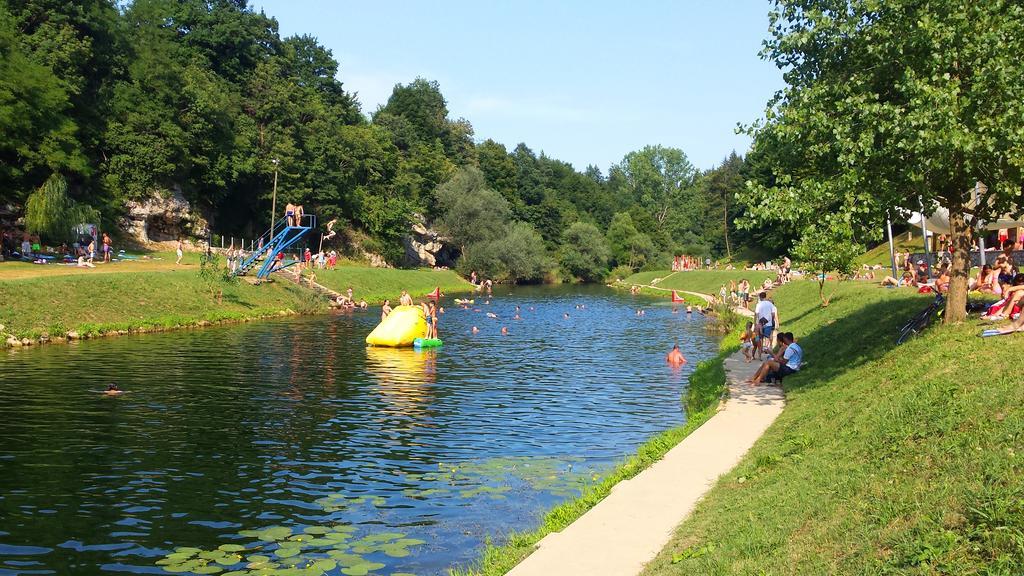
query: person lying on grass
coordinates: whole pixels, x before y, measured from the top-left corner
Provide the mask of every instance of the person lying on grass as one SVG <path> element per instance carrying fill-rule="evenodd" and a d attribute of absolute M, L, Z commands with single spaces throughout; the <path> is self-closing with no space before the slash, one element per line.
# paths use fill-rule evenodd
<path fill-rule="evenodd" d="M 913 275 L 909 272 L 904 272 L 901 278 L 897 279 L 891 276 L 886 276 L 881 282 L 881 286 L 886 287 L 890 286 L 897 287 L 906 286 L 911 284 L 913 280 Z"/>
<path fill-rule="evenodd" d="M 1015 309 L 1022 304 L 1022 298 L 1024 298 L 1024 273 L 1019 273 L 1014 276 L 1011 284 L 1003 289 L 1003 298 L 989 307 L 986 315 L 982 316 L 982 320 L 991 321 L 996 321 L 1009 319 L 1013 319 Z"/>
<path fill-rule="evenodd" d="M 752 385 L 757 385 L 761 383 L 770 375 L 776 378 L 780 379 L 799 370 L 802 363 L 802 348 L 795 343 L 792 332 L 779 333 L 780 346 L 773 358 L 765 361 L 751 379 L 746 382 Z"/>

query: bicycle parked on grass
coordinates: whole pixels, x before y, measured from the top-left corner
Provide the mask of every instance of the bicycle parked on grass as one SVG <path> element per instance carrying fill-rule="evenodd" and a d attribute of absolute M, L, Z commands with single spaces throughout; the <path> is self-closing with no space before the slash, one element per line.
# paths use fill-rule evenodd
<path fill-rule="evenodd" d="M 927 307 L 919 312 L 906 324 L 901 328 L 899 336 L 896 341 L 896 344 L 901 344 L 919 334 L 927 328 L 934 319 L 941 318 L 945 307 L 945 297 L 941 293 L 937 293 L 932 303 Z"/>

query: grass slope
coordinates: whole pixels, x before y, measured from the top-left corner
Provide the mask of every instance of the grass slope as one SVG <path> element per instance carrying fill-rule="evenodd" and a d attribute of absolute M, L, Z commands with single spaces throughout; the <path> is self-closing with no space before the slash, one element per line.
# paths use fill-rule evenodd
<path fill-rule="evenodd" d="M 108 332 L 169 328 L 208 322 L 259 318 L 285 311 L 307 313 L 326 309 L 324 300 L 310 291 L 287 282 L 277 282 L 254 286 L 245 282 L 223 285 L 222 304 L 217 304 L 207 285 L 194 269 L 178 271 L 109 273 L 93 275 L 63 275 L 0 281 L 0 323 L 5 326 L 3 331 L 21 338 L 36 338 L 42 335 L 61 336 L 73 330 L 84 336 Z"/>
<path fill-rule="evenodd" d="M 888 242 L 887 241 L 880 244 L 859 257 L 855 261 L 857 265 L 864 264 L 874 265 L 877 264 L 887 267 L 891 265 Z M 895 251 L 903 253 L 918 253 L 923 252 L 923 242 L 921 236 L 920 229 L 916 233 L 912 232 L 909 240 L 906 232 L 893 236 Z"/>
<path fill-rule="evenodd" d="M 863 283 L 843 283 L 829 308 L 818 308 L 815 284 L 797 281 L 778 290 L 775 297 L 783 317 L 782 329 L 795 332 L 811 365 L 786 381 L 787 408 L 735 470 L 722 477 L 644 574 L 648 576 L 690 574 L 1024 574 L 1024 468 L 1024 389 L 1017 357 L 1024 339 L 1020 335 L 979 340 L 977 325 L 941 326 L 898 348 L 892 344 L 898 326 L 928 299 Z"/>
<path fill-rule="evenodd" d="M 154 259 L 98 264 L 93 270 L 52 264 L 44 266 L 18 262 L 0 263 L 0 333 L 33 340 L 43 336 L 60 337 L 71 331 L 83 336 L 122 331 L 142 331 L 197 325 L 201 323 L 253 319 L 282 313 L 311 313 L 326 310 L 326 301 L 312 291 L 296 286 L 283 277 L 256 287 L 245 281 L 217 286 L 223 293 L 222 303 L 216 302 L 206 281 L 199 277 L 198 254 L 187 252 L 181 265 L 174 265 L 174 254 L 154 253 Z M 351 285 L 356 295 L 376 304 L 385 297 L 396 299 L 402 289 L 408 289 L 415 298 L 438 287 L 452 293 L 472 290 L 472 286 L 452 271 L 382 269 L 352 266 L 330 271 L 316 271 L 319 282 L 342 293 Z"/>
<path fill-rule="evenodd" d="M 439 287 L 443 293 L 471 292 L 474 286 L 451 270 L 416 269 L 410 270 L 361 267 L 340 267 L 335 270 L 314 270 L 317 283 L 341 293 L 352 287 L 355 300 L 364 298 L 372 305 L 377 306 L 386 298 L 390 298 L 393 305 L 397 305 L 397 300 L 402 290 L 407 290 L 418 301 L 421 297 Z"/>
<path fill-rule="evenodd" d="M 663 271 L 641 272 L 624 279 L 621 284 L 626 287 L 633 285 L 647 286 L 657 279 L 662 279 L 654 285 L 659 288 L 668 289 L 685 290 L 713 295 L 717 295 L 720 287 L 724 284 L 727 288 L 730 281 L 738 282 L 745 278 L 755 287 L 760 285 L 766 278 L 775 278 L 777 274 L 773 271 L 719 270 L 701 270 L 674 273 L 670 271 Z"/>

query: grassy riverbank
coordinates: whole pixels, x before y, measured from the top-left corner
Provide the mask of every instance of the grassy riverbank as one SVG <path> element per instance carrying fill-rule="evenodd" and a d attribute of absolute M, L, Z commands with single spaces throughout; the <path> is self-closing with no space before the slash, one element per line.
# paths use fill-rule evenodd
<path fill-rule="evenodd" d="M 554 508 L 544 515 L 540 526 L 533 531 L 509 534 L 501 543 L 488 543 L 479 562 L 473 566 L 456 568 L 451 571 L 452 576 L 501 576 L 530 554 L 541 539 L 551 533 L 561 531 L 605 498 L 616 484 L 633 477 L 660 459 L 687 436 L 715 414 L 726 388 L 723 360 L 739 348 L 737 337 L 723 339 L 718 356 L 700 363 L 689 377 L 689 385 L 683 397 L 687 418 L 686 425 L 665 431 L 641 445 L 635 454 L 629 457 L 581 495 Z"/>
<path fill-rule="evenodd" d="M 243 282 L 215 285 L 216 291 L 223 291 L 220 302 L 196 270 L 106 273 L 91 275 L 63 275 L 0 281 L 0 324 L 4 325 L 3 332 L 19 338 L 37 339 L 41 336 L 58 337 L 71 333 L 84 337 L 111 332 L 137 332 L 228 321 L 240 321 L 281 314 L 312 313 L 328 309 L 325 300 L 306 289 L 282 281 L 256 286 Z"/>
<path fill-rule="evenodd" d="M 889 290 L 867 283 L 842 283 L 829 308 L 818 307 L 817 289 L 813 282 L 795 282 L 775 291 L 785 330 L 795 332 L 805 351 L 806 369 L 786 380 L 787 408 L 737 468 L 722 478 L 645 572 L 647 576 L 690 574 L 912 574 L 1024 574 L 1024 462 L 1024 393 L 1017 359 L 1023 338 L 1019 335 L 980 340 L 976 323 L 938 327 L 901 347 L 893 346 L 898 327 L 928 300 L 909 291 Z"/>
<path fill-rule="evenodd" d="M 352 287 L 354 299 L 364 298 L 372 306 L 379 306 L 384 298 L 390 298 L 395 306 L 402 290 L 408 290 L 416 301 L 439 286 L 444 294 L 454 294 L 471 292 L 475 287 L 452 270 L 413 269 L 408 270 L 361 267 L 340 267 L 335 270 L 314 270 L 317 283 L 341 293 Z"/>
<path fill-rule="evenodd" d="M 656 289 L 669 290 L 684 290 L 717 296 L 720 288 L 723 284 L 728 287 L 730 281 L 738 282 L 744 278 L 748 280 L 753 287 L 760 286 L 765 278 L 776 278 L 776 273 L 772 271 L 722 270 L 700 270 L 681 272 L 661 271 L 641 272 L 628 277 L 620 282 L 622 286 L 627 288 L 634 285 L 641 286 L 652 286 L 652 282 L 656 281 L 653 285 Z"/>
<path fill-rule="evenodd" d="M 230 321 L 242 321 L 277 315 L 315 313 L 328 310 L 326 300 L 310 290 L 297 286 L 283 277 L 256 287 L 245 281 L 212 284 L 201 278 L 192 258 L 178 267 L 166 259 L 101 265 L 94 269 L 10 263 L 0 264 L 0 346 L 5 345 L 9 336 L 36 341 L 43 337 L 57 340 L 71 333 L 79 338 L 103 334 L 152 331 Z M 397 298 L 402 288 L 419 297 L 439 285 L 444 292 L 468 291 L 472 286 L 450 271 L 377 269 L 361 267 L 346 267 L 331 271 L 319 271 L 318 281 L 341 292 L 351 285 L 357 298 L 362 297 L 375 304 L 384 297 Z"/>

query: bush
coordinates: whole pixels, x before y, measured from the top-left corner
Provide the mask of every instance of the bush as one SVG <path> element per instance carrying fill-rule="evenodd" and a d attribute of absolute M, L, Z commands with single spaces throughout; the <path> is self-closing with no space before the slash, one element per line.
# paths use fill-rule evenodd
<path fill-rule="evenodd" d="M 559 257 L 560 263 L 565 272 L 573 277 L 589 282 L 601 281 L 606 274 L 608 261 L 612 255 L 603 234 L 592 224 L 580 222 L 575 222 L 563 233 L 563 244 Z"/>
<path fill-rule="evenodd" d="M 528 224 L 519 222 L 508 226 L 505 233 L 496 239 L 474 243 L 468 246 L 458 264 L 459 270 L 464 274 L 475 270 L 483 278 L 488 278 L 501 282 L 537 282 L 543 280 L 554 265 L 547 255 L 543 240 L 539 234 Z"/>
<path fill-rule="evenodd" d="M 611 270 L 608 276 L 608 280 L 613 282 L 626 279 L 634 273 L 632 267 L 625 265 L 620 265 Z"/>

